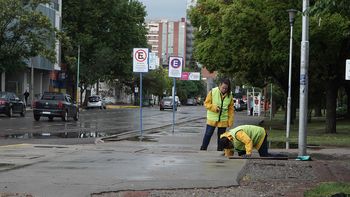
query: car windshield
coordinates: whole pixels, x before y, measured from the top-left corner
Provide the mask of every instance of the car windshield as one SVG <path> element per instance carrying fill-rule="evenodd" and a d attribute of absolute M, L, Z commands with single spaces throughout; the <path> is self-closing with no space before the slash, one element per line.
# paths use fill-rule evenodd
<path fill-rule="evenodd" d="M 170 98 L 164 98 L 163 101 L 172 101 L 172 99 Z"/>
<path fill-rule="evenodd" d="M 95 96 L 91 96 L 90 98 L 89 96 L 89 100 L 90 102 L 95 101 L 99 101 L 100 100 L 99 97 Z"/>
<path fill-rule="evenodd" d="M 42 96 L 42 100 L 64 100 L 64 96 L 61 94 L 45 94 Z"/>

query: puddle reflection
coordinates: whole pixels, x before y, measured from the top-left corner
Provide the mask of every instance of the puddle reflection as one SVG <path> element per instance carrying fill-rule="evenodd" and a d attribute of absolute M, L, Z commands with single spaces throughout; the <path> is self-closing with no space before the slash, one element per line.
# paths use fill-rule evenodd
<path fill-rule="evenodd" d="M 51 139 L 58 138 L 90 138 L 105 137 L 113 135 L 114 134 L 103 132 L 63 132 L 59 133 L 55 132 L 55 133 L 44 132 L 42 133 L 32 133 L 12 134 L 8 134 L 3 136 L 3 138 L 8 139 L 44 139 L 53 138 Z"/>

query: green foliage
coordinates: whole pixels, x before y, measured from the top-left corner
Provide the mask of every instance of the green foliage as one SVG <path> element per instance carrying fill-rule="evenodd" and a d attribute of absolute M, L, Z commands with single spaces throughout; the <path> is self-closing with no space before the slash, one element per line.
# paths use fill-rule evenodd
<path fill-rule="evenodd" d="M 56 61 L 55 46 L 56 39 L 55 36 L 56 31 L 48 18 L 38 11 L 39 4 L 44 4 L 50 2 L 46 0 L 26 1 L 14 0 L 0 0 L 0 70 L 14 70 L 19 69 L 25 66 L 25 61 L 32 57 L 40 55 L 48 59 L 53 63 Z"/>
<path fill-rule="evenodd" d="M 96 83 L 100 78 L 109 81 L 113 81 L 117 78 L 120 83 L 130 86 L 134 83 L 130 82 L 132 78 L 132 49 L 136 47 L 143 47 L 147 46 L 146 37 L 146 29 L 144 25 L 144 20 L 146 13 L 145 8 L 139 1 L 117 0 L 107 1 L 103 0 L 96 4 L 96 1 L 89 0 L 83 2 L 76 0 L 68 1 L 63 4 L 63 28 L 71 40 L 73 48 L 64 48 L 65 62 L 70 63 L 70 67 L 72 71 L 76 70 L 76 62 L 77 50 L 78 44 L 81 48 L 80 65 L 80 84 L 90 85 Z"/>
<path fill-rule="evenodd" d="M 343 196 L 350 194 L 350 185 L 349 183 L 335 182 L 324 182 L 322 183 L 321 183 L 316 187 L 312 189 L 305 192 L 304 195 L 306 197 L 318 197 L 320 196 L 329 197 L 334 195 L 335 197 L 335 194 L 339 194 L 343 193 L 345 195 Z M 343 195 L 338 195 L 341 196 Z"/>
<path fill-rule="evenodd" d="M 205 97 L 206 90 L 204 85 L 202 81 L 193 81 L 187 80 L 185 81 L 179 80 L 176 81 L 176 86 L 177 94 L 179 97 L 181 101 L 187 101 L 185 100 L 188 98 L 194 98 L 199 96 L 201 97 Z M 182 102 L 184 103 L 186 102 Z"/>
<path fill-rule="evenodd" d="M 190 11 L 190 17 L 194 25 L 198 30 L 195 35 L 195 44 L 194 55 L 198 61 L 211 71 L 216 70 L 227 75 L 231 75 L 237 81 L 257 87 L 262 87 L 268 82 L 275 82 L 287 95 L 288 87 L 289 38 L 290 32 L 289 18 L 286 10 L 293 8 L 301 11 L 301 1 L 254 0 L 219 1 L 211 0 L 199 0 L 197 6 Z M 345 0 L 315 0 L 311 2 L 311 10 L 303 14 L 309 14 L 310 28 L 310 39 L 309 70 L 308 74 L 310 107 L 320 106 L 325 103 L 325 92 L 328 85 L 327 90 L 336 90 L 341 85 L 350 87 L 349 83 L 344 81 L 344 66 L 345 60 L 350 58 L 349 50 L 350 46 L 350 15 L 349 2 Z M 293 30 L 292 95 L 292 101 L 297 102 L 298 89 L 300 65 L 300 47 L 302 19 L 303 13 L 299 12 L 296 16 Z M 335 111 L 335 99 L 327 101 L 328 112 Z M 334 120 L 335 116 L 328 118 Z M 329 95 L 335 94 L 328 91 Z M 296 105 L 292 103 L 294 110 Z"/>
<path fill-rule="evenodd" d="M 287 2 L 271 1 L 239 0 L 225 3 L 220 1 L 198 1 L 197 7 L 193 8 L 190 12 L 191 21 L 198 30 L 195 35 L 195 46 L 194 55 L 201 64 L 205 65 L 208 70 L 212 71 L 216 70 L 236 78 L 240 78 L 245 81 L 257 87 L 262 87 L 267 81 L 271 79 L 277 82 L 283 89 L 287 90 L 287 67 L 282 67 L 283 64 L 287 65 L 288 53 L 288 38 L 289 30 L 287 9 L 294 5 Z"/>
<path fill-rule="evenodd" d="M 171 92 L 172 81 L 168 76 L 168 71 L 161 67 L 157 69 L 152 71 L 151 71 L 144 75 L 143 80 L 143 84 L 144 90 L 146 90 L 148 95 L 152 94 L 158 96 L 162 97 L 164 91 Z M 139 80 L 138 83 L 139 85 Z"/>

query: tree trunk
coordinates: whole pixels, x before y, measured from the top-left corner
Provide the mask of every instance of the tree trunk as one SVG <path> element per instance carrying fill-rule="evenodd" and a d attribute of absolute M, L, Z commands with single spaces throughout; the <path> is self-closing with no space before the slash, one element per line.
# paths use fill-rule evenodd
<path fill-rule="evenodd" d="M 330 80 L 326 85 L 326 125 L 325 132 L 328 133 L 336 133 L 336 104 L 337 92 L 338 88 L 335 80 Z"/>
<path fill-rule="evenodd" d="M 99 79 L 96 84 L 96 95 L 99 95 L 99 83 L 100 85 Z"/>
<path fill-rule="evenodd" d="M 345 89 L 347 97 L 347 104 L 346 102 L 347 106 L 347 112 L 346 117 L 349 118 L 350 118 L 350 87 L 346 86 L 348 87 L 345 87 Z"/>
<path fill-rule="evenodd" d="M 86 88 L 85 99 L 84 97 L 84 102 L 83 106 L 87 106 L 88 99 L 91 95 L 91 88 L 87 89 Z"/>
<path fill-rule="evenodd" d="M 317 117 L 322 117 L 322 110 L 321 106 L 316 106 L 314 110 L 315 110 L 315 112 L 314 116 Z"/>

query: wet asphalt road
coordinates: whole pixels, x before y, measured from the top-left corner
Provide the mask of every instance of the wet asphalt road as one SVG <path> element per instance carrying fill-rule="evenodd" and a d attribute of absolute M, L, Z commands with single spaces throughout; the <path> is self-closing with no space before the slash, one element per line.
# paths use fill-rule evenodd
<path fill-rule="evenodd" d="M 22 117 L 16 115 L 10 118 L 5 115 L 0 115 L 0 145 L 23 143 L 56 144 L 74 144 L 93 143 L 96 137 L 104 137 L 125 132 L 136 131 L 140 131 L 140 108 L 123 108 L 119 109 L 115 109 L 101 110 L 97 109 L 89 110 L 82 110 L 78 121 L 74 121 L 71 117 L 67 122 L 63 122 L 59 117 L 50 122 L 47 117 L 42 117 L 39 121 L 35 121 L 33 117 L 32 111 L 27 111 L 26 116 Z M 158 106 L 153 107 L 146 107 L 142 108 L 142 120 L 143 130 L 172 125 L 173 121 L 173 112 L 170 110 L 160 111 Z M 175 123 L 185 122 L 201 118 L 205 115 L 205 110 L 203 106 L 181 106 L 175 114 Z"/>

